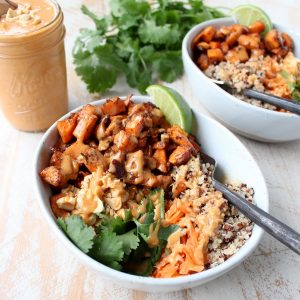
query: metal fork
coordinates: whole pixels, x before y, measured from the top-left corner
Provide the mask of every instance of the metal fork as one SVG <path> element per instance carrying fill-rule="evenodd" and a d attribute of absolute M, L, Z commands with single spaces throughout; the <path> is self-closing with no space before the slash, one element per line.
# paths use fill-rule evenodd
<path fill-rule="evenodd" d="M 256 224 L 262 228 L 268 233 L 295 252 L 300 255 L 300 234 L 274 217 L 264 211 L 229 189 L 226 185 L 223 184 L 215 178 L 215 172 L 217 165 L 216 160 L 201 151 L 201 157 L 203 162 L 208 163 L 214 166 L 212 174 L 212 179 L 214 187 L 219 191 L 223 193 L 224 198 L 228 200 L 232 204 L 240 211 L 246 216 L 250 219 Z"/>
<path fill-rule="evenodd" d="M 240 92 L 245 96 L 259 100 L 270 104 L 284 109 L 288 111 L 292 112 L 298 115 L 300 115 L 300 102 L 275 96 L 270 94 L 261 92 L 251 89 L 244 89 Z M 224 81 L 212 79 L 211 78 L 209 79 L 227 92 L 231 94 L 233 94 L 236 89 Z"/>

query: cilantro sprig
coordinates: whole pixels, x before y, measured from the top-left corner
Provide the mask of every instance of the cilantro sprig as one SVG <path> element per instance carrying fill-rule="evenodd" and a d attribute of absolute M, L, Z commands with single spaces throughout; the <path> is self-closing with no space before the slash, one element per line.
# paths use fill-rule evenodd
<path fill-rule="evenodd" d="M 57 218 L 57 223 L 62 230 L 76 246 L 96 260 L 114 269 L 143 276 L 150 275 L 156 262 L 160 257 L 162 252 L 166 246 L 168 237 L 180 227 L 173 225 L 165 227 L 161 225 L 160 220 L 164 218 L 163 206 L 164 198 L 164 194 L 162 189 L 156 189 L 150 193 L 149 197 L 140 204 L 140 211 L 139 215 L 133 218 L 129 210 L 125 211 L 125 218 L 116 217 L 116 218 L 102 214 L 99 215 L 100 220 L 99 224 L 95 229 L 91 226 L 86 225 L 80 216 L 72 215 L 65 219 Z M 157 243 L 148 243 L 154 229 L 158 229 L 157 236 Z M 160 219 L 155 219 L 155 209 L 162 209 L 160 215 Z"/>
<path fill-rule="evenodd" d="M 128 84 L 132 87 L 137 88 L 141 93 L 145 93 L 146 87 L 158 80 L 172 82 L 181 76 L 183 72 L 183 67 L 181 57 L 181 46 L 182 40 L 187 31 L 194 25 L 207 20 L 224 16 L 225 15 L 216 9 L 207 6 L 200 0 L 179 1 L 165 0 L 152 1 L 142 0 L 109 0 L 111 12 L 108 16 L 100 17 L 93 13 L 85 6 L 81 7 L 82 12 L 94 21 L 95 29 L 82 29 L 74 44 L 73 55 L 76 72 L 86 84 L 89 92 L 105 92 L 114 86 L 119 76 L 125 76 Z"/>

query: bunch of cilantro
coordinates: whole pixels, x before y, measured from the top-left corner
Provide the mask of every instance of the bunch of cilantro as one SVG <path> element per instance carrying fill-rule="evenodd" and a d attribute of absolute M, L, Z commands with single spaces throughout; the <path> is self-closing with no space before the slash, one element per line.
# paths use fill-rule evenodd
<path fill-rule="evenodd" d="M 82 12 L 93 20 L 96 29 L 82 29 L 73 49 L 73 55 L 76 72 L 86 84 L 89 92 L 105 92 L 114 86 L 119 76 L 125 75 L 128 84 L 132 87 L 137 89 L 144 94 L 146 87 L 158 80 L 172 82 L 181 76 L 183 72 L 183 67 L 181 57 L 181 43 L 186 32 L 194 25 L 207 20 L 225 16 L 218 10 L 204 5 L 203 0 L 159 0 L 155 1 L 139 0 L 110 0 L 110 15 L 103 17 L 97 16 L 85 6 L 81 7 Z"/>
<path fill-rule="evenodd" d="M 112 217 L 102 214 L 99 215 L 100 221 L 96 228 L 86 225 L 80 216 L 72 215 L 65 219 L 58 218 L 56 222 L 72 242 L 81 250 L 96 260 L 114 269 L 142 276 L 147 276 L 151 274 L 155 263 L 161 256 L 162 252 L 166 245 L 168 237 L 180 227 L 173 225 L 166 227 L 161 226 L 160 220 L 155 220 L 155 209 L 160 209 L 160 215 L 164 218 L 164 194 L 162 189 L 157 189 L 151 192 L 146 204 L 146 210 L 140 214 L 137 218 L 133 218 L 130 211 L 126 209 L 124 221 L 119 217 Z M 150 247 L 148 243 L 151 232 L 155 231 L 158 225 L 158 244 Z M 160 205 L 155 205 L 150 197 L 158 197 Z M 141 203 L 141 207 L 145 205 Z"/>

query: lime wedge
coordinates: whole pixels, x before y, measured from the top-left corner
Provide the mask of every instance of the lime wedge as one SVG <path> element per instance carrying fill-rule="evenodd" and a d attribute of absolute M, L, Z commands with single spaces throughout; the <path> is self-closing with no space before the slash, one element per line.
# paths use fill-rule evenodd
<path fill-rule="evenodd" d="M 146 90 L 151 97 L 154 102 L 161 110 L 170 124 L 176 124 L 186 131 L 190 133 L 192 128 L 192 118 L 193 118 L 191 109 L 181 95 L 176 91 L 170 88 L 164 86 L 158 85 L 150 85 Z"/>
<path fill-rule="evenodd" d="M 254 5 L 248 4 L 244 4 L 246 5 L 240 5 L 234 8 L 231 12 L 231 13 L 235 18 L 238 22 L 240 24 L 245 26 L 249 26 L 250 25 L 256 21 L 262 21 L 265 25 L 266 27 L 262 35 L 264 35 L 273 28 L 273 25 L 268 15 L 260 8 Z"/>

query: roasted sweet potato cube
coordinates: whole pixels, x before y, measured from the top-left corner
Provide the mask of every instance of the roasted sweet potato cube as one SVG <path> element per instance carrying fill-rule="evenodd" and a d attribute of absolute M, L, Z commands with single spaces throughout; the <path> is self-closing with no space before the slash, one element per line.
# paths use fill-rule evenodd
<path fill-rule="evenodd" d="M 213 41 L 209 42 L 209 45 L 211 49 L 214 49 L 221 48 L 221 42 L 216 41 Z"/>
<path fill-rule="evenodd" d="M 69 212 L 65 210 L 58 207 L 57 202 L 60 198 L 62 198 L 66 196 L 66 194 L 62 193 L 59 194 L 51 196 L 50 201 L 51 208 L 56 218 L 65 218 L 69 216 Z"/>
<path fill-rule="evenodd" d="M 191 157 L 192 152 L 192 148 L 188 146 L 178 146 L 171 154 L 169 158 L 169 162 L 174 165 L 178 166 L 186 163 Z"/>
<path fill-rule="evenodd" d="M 163 149 L 157 149 L 154 153 L 153 157 L 157 162 L 157 166 L 156 168 L 162 172 L 165 173 L 168 171 L 167 164 L 167 160 L 166 151 Z"/>
<path fill-rule="evenodd" d="M 279 34 L 277 30 L 275 29 L 273 29 L 269 31 L 264 38 L 264 43 L 268 51 L 273 51 L 271 50 L 276 49 L 280 48 L 280 43 Z"/>
<path fill-rule="evenodd" d="M 117 98 L 108 99 L 105 104 L 102 105 L 101 108 L 103 114 L 113 116 L 117 115 L 126 111 L 126 105 L 125 101 L 121 100 L 120 98 L 116 97 Z"/>
<path fill-rule="evenodd" d="M 205 54 L 201 54 L 198 59 L 196 63 L 197 63 L 197 64 L 201 70 L 205 70 L 209 67 L 209 63 L 208 56 Z"/>
<path fill-rule="evenodd" d="M 114 143 L 120 151 L 125 151 L 130 152 L 134 150 L 138 144 L 138 139 L 134 136 L 130 134 L 123 130 L 122 130 L 117 134 L 115 135 L 114 139 Z"/>
<path fill-rule="evenodd" d="M 229 47 L 235 46 L 234 45 L 237 41 L 239 37 L 241 34 L 238 32 L 233 31 L 233 33 L 232 31 L 226 39 L 226 43 L 228 44 Z"/>
<path fill-rule="evenodd" d="M 226 42 L 222 42 L 221 45 L 221 49 L 223 53 L 224 54 L 225 54 L 229 51 L 229 47 L 227 43 Z"/>
<path fill-rule="evenodd" d="M 247 34 L 249 35 L 242 34 L 238 39 L 238 44 L 250 50 L 255 49 L 259 49 L 260 45 L 260 38 L 258 34 Z"/>
<path fill-rule="evenodd" d="M 77 139 L 78 140 L 82 142 L 88 139 L 91 135 L 96 125 L 98 118 L 96 115 L 92 115 L 86 114 L 81 117 L 80 118 L 78 123 L 73 133 L 73 134 Z"/>
<path fill-rule="evenodd" d="M 238 46 L 234 48 L 230 50 L 229 50 L 225 57 L 226 60 L 230 62 L 244 62 L 248 60 L 249 58 L 246 48 L 242 46 Z"/>
<path fill-rule="evenodd" d="M 40 172 L 40 175 L 44 181 L 55 187 L 62 187 L 66 184 L 67 180 L 61 169 L 55 166 L 50 166 L 48 167 L 47 167 Z"/>
<path fill-rule="evenodd" d="M 261 21 L 258 20 L 256 21 L 249 26 L 248 27 L 250 33 L 260 33 L 264 31 L 265 29 L 265 24 Z"/>
<path fill-rule="evenodd" d="M 207 52 L 208 57 L 209 61 L 209 62 L 213 63 L 222 61 L 224 59 L 224 55 L 221 49 L 209 49 Z"/>
<path fill-rule="evenodd" d="M 83 164 L 87 167 L 90 172 L 94 172 L 99 166 L 103 167 L 105 169 L 107 168 L 108 164 L 107 162 L 99 150 L 84 144 L 82 142 L 78 141 L 68 147 L 64 153 L 70 156 L 74 159 L 79 163 Z"/>
<path fill-rule="evenodd" d="M 200 39 L 201 40 L 208 43 L 208 42 L 212 41 L 214 37 L 216 32 L 216 28 L 213 27 L 213 26 L 209 26 L 207 27 L 201 32 Z"/>
<path fill-rule="evenodd" d="M 169 135 L 170 139 L 176 143 L 176 144 L 181 145 L 190 145 L 189 139 L 188 138 L 188 134 L 181 128 L 177 125 L 173 125 L 169 128 L 168 128 L 167 132 Z"/>
<path fill-rule="evenodd" d="M 140 115 L 133 115 L 127 123 L 125 129 L 126 132 L 137 137 L 139 137 L 139 136 L 143 129 L 144 125 L 144 117 Z"/>
<path fill-rule="evenodd" d="M 78 114 L 74 114 L 74 115 L 65 120 L 58 121 L 57 124 L 57 128 L 63 142 L 64 143 L 68 143 L 72 140 L 73 136 L 73 132 L 76 127 L 77 123 Z"/>

